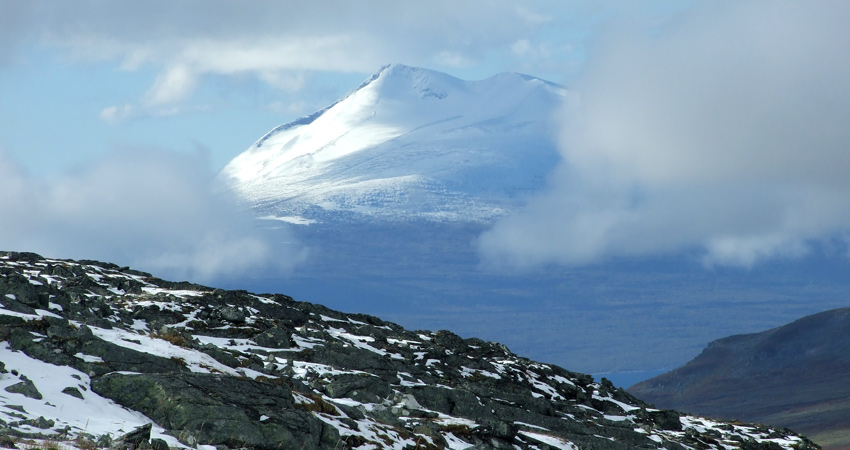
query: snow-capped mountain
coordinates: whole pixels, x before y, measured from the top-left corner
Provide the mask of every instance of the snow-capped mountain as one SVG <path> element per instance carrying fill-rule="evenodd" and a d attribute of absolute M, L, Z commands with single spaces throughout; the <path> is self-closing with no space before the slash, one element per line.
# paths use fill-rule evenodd
<path fill-rule="evenodd" d="M 31 253 L 0 252 L 0 444 L 7 448 L 168 450 L 287 449 L 337 450 L 604 449 L 807 450 L 818 446 L 789 430 L 708 419 L 668 410 L 657 410 L 604 380 L 594 383 L 593 377 L 519 357 L 499 343 L 463 338 L 448 331 L 411 331 L 369 315 L 343 313 L 278 294 L 255 295 L 244 291 L 226 291 L 184 282 L 174 283 L 109 263 L 50 259 Z"/>
<path fill-rule="evenodd" d="M 400 65 L 387 65 L 344 98 L 311 115 L 275 128 L 224 167 L 219 176 L 238 194 L 252 203 L 261 214 L 314 220 L 329 212 L 350 212 L 383 219 L 410 219 L 486 221 L 517 205 L 528 192 L 539 188 L 559 156 L 552 139 L 554 115 L 571 94 L 561 86 L 525 75 L 508 72 L 478 81 L 463 81 L 443 73 Z"/>

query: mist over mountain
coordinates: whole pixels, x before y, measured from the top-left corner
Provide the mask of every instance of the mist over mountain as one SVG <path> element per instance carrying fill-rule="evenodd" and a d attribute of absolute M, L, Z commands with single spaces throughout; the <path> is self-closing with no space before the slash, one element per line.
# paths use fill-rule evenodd
<path fill-rule="evenodd" d="M 811 261 L 767 264 L 745 271 L 716 269 L 708 272 L 693 254 L 635 260 L 624 259 L 580 267 L 544 266 L 527 270 L 491 265 L 481 255 L 481 237 L 501 218 L 519 217 L 528 199 L 547 188 L 552 172 L 561 159 L 555 140 L 563 114 L 577 105 L 574 91 L 524 74 L 502 74 L 478 81 L 466 81 L 426 69 L 390 64 L 376 73 L 346 96 L 315 113 L 271 130 L 224 167 L 217 177 L 249 206 L 278 243 L 271 253 L 287 263 L 295 248 L 307 250 L 290 275 L 258 270 L 229 281 L 226 286 L 265 292 L 282 292 L 339 309 L 379 315 L 413 328 L 451 328 L 461 335 L 498 340 L 536 359 L 606 376 L 625 386 L 686 363 L 713 339 L 777 326 L 802 315 L 837 307 L 847 284 L 842 261 Z"/>

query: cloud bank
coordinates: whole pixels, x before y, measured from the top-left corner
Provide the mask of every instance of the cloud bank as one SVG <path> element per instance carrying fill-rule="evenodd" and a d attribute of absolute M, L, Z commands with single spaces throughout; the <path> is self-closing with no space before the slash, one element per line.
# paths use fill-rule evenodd
<path fill-rule="evenodd" d="M 387 63 L 396 62 L 442 69 L 463 68 L 488 64 L 495 54 L 502 54 L 509 66 L 540 63 L 545 59 L 571 58 L 570 36 L 540 35 L 542 29 L 561 24 L 569 12 L 591 9 L 578 1 L 542 1 L 520 7 L 511 2 L 468 1 L 401 2 L 384 0 L 372 2 L 280 2 L 268 0 L 235 3 L 222 0 L 190 0 L 177 3 L 163 0 L 140 2 L 108 2 L 85 0 L 69 4 L 37 0 L 26 2 L 6 2 L 0 22 L 0 36 L 6 43 L 30 42 L 34 39 L 61 50 L 69 62 L 118 62 L 124 71 L 154 70 L 157 74 L 146 91 L 135 103 L 108 106 L 101 115 L 110 122 L 143 115 L 169 115 L 197 90 L 203 76 L 251 77 L 283 91 L 301 90 L 306 74 L 321 72 L 346 72 L 371 73 Z M 10 59 L 7 51 L 0 50 L 0 62 Z M 551 10 L 562 16 L 559 23 L 547 12 Z M 511 48 L 524 50 L 515 56 Z"/>
<path fill-rule="evenodd" d="M 214 192 L 204 159 L 201 155 L 188 156 L 159 151 L 122 151 L 85 169 L 50 179 L 42 179 L 26 175 L 13 161 L 0 152 L 0 244 L 3 250 L 34 251 L 49 257 L 103 260 L 153 272 L 159 276 L 205 282 L 221 277 L 233 277 L 254 270 L 285 272 L 302 258 L 300 250 L 284 251 L 271 239 L 290 240 L 280 229 L 273 236 L 256 229 L 249 211 L 243 211 L 227 198 Z"/>
<path fill-rule="evenodd" d="M 612 258 L 668 254 L 699 249 L 704 264 L 751 266 L 765 259 L 805 255 L 816 241 L 842 240 L 850 224 L 850 88 L 850 60 L 844 56 L 850 44 L 846 18 L 850 16 L 850 3 L 838 1 L 747 0 L 703 2 L 672 21 L 650 30 L 619 24 L 598 41 L 579 88 L 581 103 L 565 108 L 561 144 L 563 161 L 552 176 L 549 190 L 531 200 L 525 210 L 499 222 L 479 239 L 484 260 L 517 267 L 553 263 L 573 265 L 593 263 Z"/>

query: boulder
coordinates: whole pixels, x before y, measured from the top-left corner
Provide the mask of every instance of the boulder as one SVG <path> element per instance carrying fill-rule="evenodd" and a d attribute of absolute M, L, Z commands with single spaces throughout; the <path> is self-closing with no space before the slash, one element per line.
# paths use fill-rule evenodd
<path fill-rule="evenodd" d="M 172 432 L 186 445 L 207 444 L 235 448 L 246 447 L 260 450 L 286 448 L 310 449 L 333 448 L 322 441 L 321 436 L 326 425 L 308 412 L 294 409 L 294 401 L 289 387 L 285 384 L 209 374 L 185 373 L 164 375 L 158 374 L 140 374 L 110 373 L 93 381 L 92 390 L 102 396 L 111 399 L 128 408 L 141 412 Z M 265 415 L 265 420 L 258 420 Z"/>
<path fill-rule="evenodd" d="M 148 424 L 143 425 L 124 435 L 113 444 L 113 448 L 125 450 L 133 450 L 142 448 L 150 443 L 150 437 L 152 428 L 152 424 L 148 423 Z"/>
<path fill-rule="evenodd" d="M 39 392 L 33 382 L 25 376 L 21 375 L 21 382 L 11 385 L 5 388 L 7 392 L 20 394 L 33 399 L 40 400 L 43 398 L 42 394 Z"/>
<path fill-rule="evenodd" d="M 288 331 L 278 327 L 273 327 L 265 331 L 254 336 L 254 342 L 258 345 L 271 348 L 288 349 L 291 347 L 290 334 Z"/>

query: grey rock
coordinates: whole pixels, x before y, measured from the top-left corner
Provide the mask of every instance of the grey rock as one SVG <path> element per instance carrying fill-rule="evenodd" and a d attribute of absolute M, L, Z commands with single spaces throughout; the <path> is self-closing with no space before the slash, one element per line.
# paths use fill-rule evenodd
<path fill-rule="evenodd" d="M 173 432 L 187 445 L 200 442 L 212 445 L 225 445 L 229 447 L 251 447 L 259 449 L 290 448 L 319 448 L 324 425 L 309 413 L 295 410 L 292 395 L 288 386 L 254 380 L 195 373 L 170 375 L 109 373 L 93 381 L 91 390 L 124 406 L 141 412 Z M 261 422 L 257 419 L 263 415 L 270 419 Z M 208 392 L 217 392 L 214 397 Z"/>
<path fill-rule="evenodd" d="M 17 449 L 16 440 L 14 439 L 10 436 L 4 435 L 0 435 L 0 447 L 13 449 Z"/>
<path fill-rule="evenodd" d="M 150 440 L 150 444 L 151 450 L 170 450 L 169 446 L 165 440 L 158 438 L 154 438 Z"/>
<path fill-rule="evenodd" d="M 253 337 L 258 346 L 259 345 L 265 347 L 284 349 L 289 349 L 291 346 L 290 333 L 285 330 L 278 327 L 273 327 Z"/>
<path fill-rule="evenodd" d="M 77 398 L 82 399 L 84 398 L 83 395 L 78 388 L 74 387 L 67 387 L 62 390 L 62 392 L 66 394 Z"/>
<path fill-rule="evenodd" d="M 246 321 L 246 317 L 243 311 L 231 306 L 224 306 L 219 312 L 221 318 L 228 321 L 236 323 L 243 323 Z"/>
<path fill-rule="evenodd" d="M 122 436 L 113 443 L 112 447 L 117 449 L 128 450 L 140 449 L 149 445 L 150 437 L 152 428 L 152 424 L 148 423 L 139 427 L 128 433 Z"/>
<path fill-rule="evenodd" d="M 42 394 L 39 392 L 33 382 L 26 377 L 25 376 L 21 376 L 22 381 L 7 387 L 5 389 L 7 392 L 20 394 L 33 399 L 40 400 L 43 398 Z"/>
<path fill-rule="evenodd" d="M 11 424 L 14 426 L 18 426 L 25 425 L 41 429 L 50 429 L 55 425 L 55 421 L 51 419 L 47 419 L 42 416 L 37 417 L 39 418 L 33 419 L 22 420 Z"/>
<path fill-rule="evenodd" d="M 329 397 L 336 398 L 341 398 L 348 395 L 352 398 L 358 401 L 370 403 L 377 403 L 386 398 L 392 393 L 391 388 L 384 381 L 377 377 L 366 374 L 347 374 L 334 377 L 332 381 L 325 386 L 325 391 Z"/>

